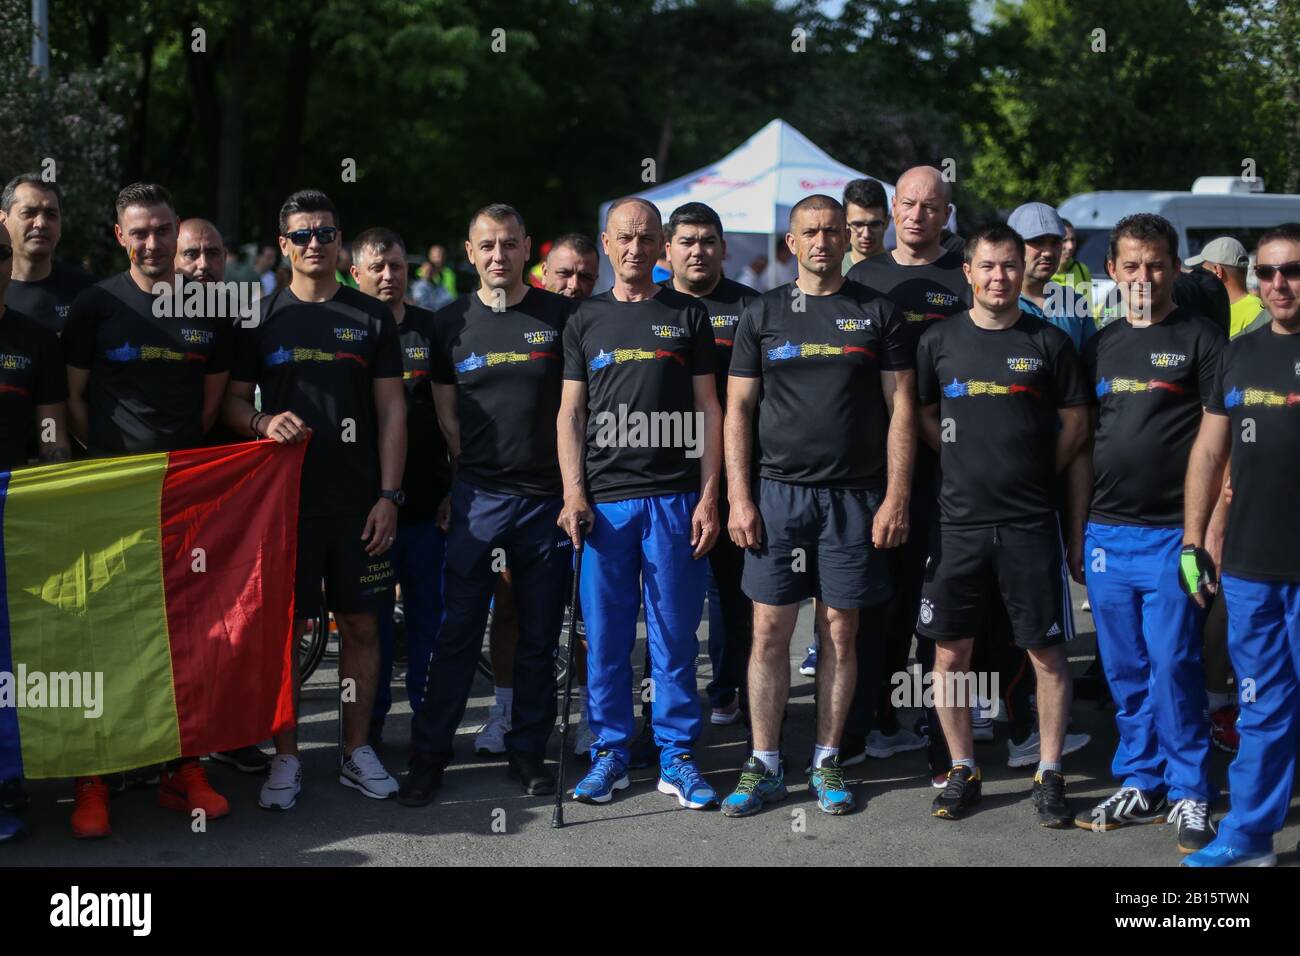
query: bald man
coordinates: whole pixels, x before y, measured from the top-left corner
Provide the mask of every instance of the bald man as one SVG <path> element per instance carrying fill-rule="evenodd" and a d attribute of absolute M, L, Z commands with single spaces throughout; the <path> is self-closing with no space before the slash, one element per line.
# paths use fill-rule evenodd
<path fill-rule="evenodd" d="M 636 640 L 638 609 L 644 596 L 647 636 L 651 658 L 654 734 L 661 748 L 659 789 L 692 810 L 717 805 L 717 795 L 699 772 L 691 753 L 702 723 L 696 683 L 697 630 L 702 614 L 706 583 L 704 559 L 719 532 L 718 499 L 721 456 L 721 415 L 714 376 L 714 338 L 707 310 L 699 300 L 653 282 L 653 267 L 665 247 L 660 212 L 645 199 L 625 198 L 611 205 L 601 240 L 614 272 L 614 288 L 580 303 L 564 330 L 564 384 L 557 427 L 564 500 L 559 522 L 585 556 L 579 588 L 588 645 L 588 719 L 594 736 L 592 769 L 575 788 L 574 799 L 601 804 L 629 785 L 627 771 L 634 728 L 630 656 Z"/>
<path fill-rule="evenodd" d="M 183 221 L 179 227 L 176 258 L 174 264 L 176 271 L 195 281 L 206 283 L 224 281 L 226 266 L 226 253 L 224 241 L 220 233 L 212 223 L 204 219 L 192 218 Z"/>
<path fill-rule="evenodd" d="M 922 332 L 930 325 L 964 310 L 970 302 L 960 253 L 946 249 L 942 242 L 944 226 L 951 216 L 951 188 L 937 168 L 919 165 L 904 172 L 896 183 L 892 207 L 897 247 L 858 263 L 848 272 L 848 278 L 893 301 L 900 309 L 913 358 Z M 899 725 L 890 697 L 892 675 L 906 670 L 927 555 L 927 543 L 934 505 L 937 456 L 923 444 L 917 447 L 910 500 L 911 532 L 906 543 L 890 553 L 897 587 L 885 613 L 885 639 L 878 644 L 884 656 L 882 662 L 859 659 L 860 679 L 841 742 L 841 762 L 848 767 L 870 756 L 880 758 L 926 746 L 926 739 Z M 942 738 L 932 721 L 931 775 L 941 778 L 948 768 L 947 754 L 942 751 Z M 920 643 L 921 652 L 932 651 L 928 641 Z M 874 729 L 867 733 L 874 709 Z M 870 646 L 860 639 L 859 650 Z"/>

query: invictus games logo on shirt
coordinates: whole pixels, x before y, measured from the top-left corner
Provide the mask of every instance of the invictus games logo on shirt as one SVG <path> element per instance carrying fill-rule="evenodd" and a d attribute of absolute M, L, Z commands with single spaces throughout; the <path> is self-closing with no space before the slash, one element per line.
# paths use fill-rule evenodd
<path fill-rule="evenodd" d="M 429 348 L 422 346 L 408 346 L 405 350 L 408 357 L 413 361 L 420 361 L 427 360 L 429 356 Z"/>
<path fill-rule="evenodd" d="M 687 334 L 686 330 L 682 327 L 666 325 L 653 325 L 651 328 L 652 332 L 656 337 L 665 338 L 685 338 Z"/>
<path fill-rule="evenodd" d="M 552 343 L 556 338 L 557 332 L 551 328 L 547 330 L 528 331 L 523 334 L 526 343 L 535 345 Z"/>
<path fill-rule="evenodd" d="M 338 340 L 346 342 L 358 342 L 364 340 L 368 334 L 367 330 L 347 327 L 334 328 L 335 335 Z"/>
<path fill-rule="evenodd" d="M 181 336 L 184 341 L 190 344 L 208 344 L 212 342 L 214 333 L 210 330 L 194 329 L 181 329 Z"/>
<path fill-rule="evenodd" d="M 1011 371 L 1020 372 L 1034 372 L 1039 370 L 1042 366 L 1042 359 L 1035 357 L 1015 357 L 1007 359 L 1008 367 Z"/>
<path fill-rule="evenodd" d="M 0 369 L 9 370 L 24 370 L 31 366 L 32 363 L 30 358 L 26 356 L 4 353 L 0 355 Z"/>
<path fill-rule="evenodd" d="M 958 303 L 958 297 L 952 294 L 936 291 L 930 291 L 925 294 L 927 304 L 933 306 L 950 307 Z"/>
<path fill-rule="evenodd" d="M 835 321 L 837 328 L 843 331 L 848 331 L 853 332 L 870 330 L 873 321 L 869 318 L 837 318 Z"/>
<path fill-rule="evenodd" d="M 1185 363 L 1187 358 L 1186 355 L 1174 353 L 1150 353 L 1150 359 L 1153 366 L 1164 368 L 1172 368 L 1177 367 Z"/>
<path fill-rule="evenodd" d="M 738 321 L 739 315 L 720 315 L 711 316 L 711 323 L 714 328 L 723 328 L 735 325 Z"/>

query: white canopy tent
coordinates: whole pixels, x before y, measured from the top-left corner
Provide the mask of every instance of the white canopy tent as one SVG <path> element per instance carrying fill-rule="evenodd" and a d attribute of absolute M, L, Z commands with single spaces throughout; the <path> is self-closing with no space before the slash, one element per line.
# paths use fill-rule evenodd
<path fill-rule="evenodd" d="M 681 204 L 697 200 L 715 209 L 722 222 L 728 247 L 725 273 L 733 278 L 759 255 L 773 262 L 775 245 L 786 233 L 790 209 L 803 197 L 821 192 L 839 199 L 847 182 L 857 178 L 876 178 L 838 162 L 783 119 L 774 119 L 723 159 L 672 181 L 634 194 L 653 202 L 665 220 Z M 611 266 L 602 251 L 598 292 L 609 288 L 614 284 Z M 611 200 L 601 205 L 597 236 L 602 228 Z M 891 204 L 894 186 L 879 179 Z M 892 223 L 885 238 L 888 247 L 894 246 Z"/>

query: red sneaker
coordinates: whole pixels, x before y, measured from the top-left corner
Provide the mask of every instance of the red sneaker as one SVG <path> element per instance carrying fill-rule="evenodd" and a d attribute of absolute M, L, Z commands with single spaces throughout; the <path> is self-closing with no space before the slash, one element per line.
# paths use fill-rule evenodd
<path fill-rule="evenodd" d="M 100 776 L 75 778 L 75 804 L 71 819 L 71 824 L 74 838 L 101 838 L 111 835 L 108 802 L 109 798 L 107 785 Z"/>
<path fill-rule="evenodd" d="M 1238 718 L 1238 708 L 1233 705 L 1228 705 L 1214 712 L 1211 716 L 1211 741 L 1214 746 L 1221 750 L 1231 754 L 1236 754 L 1239 749 L 1240 739 L 1235 725 Z"/>
<path fill-rule="evenodd" d="M 205 770 L 198 759 L 186 759 L 175 772 L 164 769 L 159 787 L 159 803 L 163 808 L 189 813 L 196 809 L 202 809 L 207 819 L 215 819 L 226 816 L 229 812 L 229 802 L 210 786 Z"/>

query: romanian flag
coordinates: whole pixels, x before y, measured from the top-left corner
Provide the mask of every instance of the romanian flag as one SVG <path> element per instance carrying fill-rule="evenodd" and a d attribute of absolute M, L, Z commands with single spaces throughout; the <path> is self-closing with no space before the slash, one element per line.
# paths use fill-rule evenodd
<path fill-rule="evenodd" d="M 305 446 L 258 442 L 177 452 L 64 463 L 0 474 L 0 777 L 48 778 L 108 773 L 255 743 L 293 724 L 290 666 L 299 482 Z"/>

